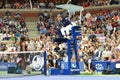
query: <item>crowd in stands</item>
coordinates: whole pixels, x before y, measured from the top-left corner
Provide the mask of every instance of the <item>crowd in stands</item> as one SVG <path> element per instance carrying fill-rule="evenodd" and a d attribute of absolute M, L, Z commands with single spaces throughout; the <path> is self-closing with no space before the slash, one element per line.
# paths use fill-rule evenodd
<path fill-rule="evenodd" d="M 23 17 L 21 17 L 21 13 L 19 12 L 16 13 L 13 19 L 11 16 L 11 12 L 7 11 L 4 18 L 0 18 L 0 28 L 1 32 L 0 36 L 1 41 L 0 42 L 0 51 L 9 52 L 16 52 L 16 54 L 10 55 L 0 54 L 0 58 L 1 62 L 15 62 L 16 60 L 19 56 L 17 53 L 17 52 L 22 51 L 47 51 L 48 58 L 50 66 L 58 67 L 52 64 L 54 63 L 50 61 L 56 58 L 56 61 L 60 59 L 61 59 L 66 62 L 68 61 L 67 48 L 67 43 L 58 43 L 54 42 L 55 37 L 56 38 L 59 38 L 58 30 L 62 28 L 62 27 L 66 27 L 70 22 L 79 20 L 79 16 L 78 14 L 74 14 L 69 21 L 68 16 L 68 14 L 66 13 L 61 13 L 53 16 L 52 12 L 51 14 L 46 11 L 45 12 L 40 14 L 38 18 L 37 24 L 37 28 L 39 32 L 39 34 L 41 35 L 36 38 L 32 38 L 30 39 L 27 33 L 28 30 L 27 29 L 25 21 Z M 87 13 L 83 14 L 81 19 L 82 35 L 82 39 L 78 37 L 80 39 L 78 43 L 77 42 L 78 48 L 78 53 L 79 61 L 84 62 L 85 61 L 91 62 L 92 60 L 95 61 L 111 61 L 113 62 L 120 61 L 120 11 L 118 10 L 101 10 L 100 12 L 96 14 L 92 14 L 91 12 L 87 11 Z M 5 40 L 9 40 L 13 42 L 14 43 L 6 44 L 1 42 Z M 75 62 L 75 59 L 74 54 L 71 59 L 71 61 Z M 29 60 L 29 57 L 27 57 L 26 60 Z M 65 21 L 66 20 L 69 22 L 64 23 Z M 22 44 L 21 42 L 22 40 Z"/>
<path fill-rule="evenodd" d="M 0 52 L 6 52 L 10 52 L 19 51 L 19 45 L 21 44 L 17 43 L 21 41 L 20 40 L 21 36 L 26 36 L 24 37 L 28 38 L 28 32 L 25 20 L 21 13 L 22 12 L 16 11 L 16 12 L 13 17 L 10 11 L 6 11 L 4 16 L 1 16 L 0 19 Z M 17 58 L 17 57 L 16 53 L 15 55 L 11 55 L 3 54 L 1 53 L 0 56 L 0 62 L 15 62 L 15 58 Z"/>
<path fill-rule="evenodd" d="M 101 10 L 100 12 L 96 14 L 92 14 L 92 13 L 88 11 L 84 14 L 83 13 L 81 21 L 82 31 L 82 41 L 79 37 L 80 41 L 78 41 L 78 51 L 79 61 L 89 61 L 87 62 L 96 61 L 111 61 L 113 62 L 120 61 L 120 35 L 119 37 L 120 31 L 120 11 L 118 10 Z M 62 43 L 60 44 L 55 42 L 51 42 L 55 39 L 54 38 L 59 38 L 57 30 L 61 29 L 61 28 L 66 26 L 70 23 L 69 22 L 65 22 L 65 19 L 69 21 L 68 14 L 59 14 L 56 16 L 50 16 L 49 13 L 45 12 L 39 16 L 37 28 L 41 35 L 44 40 L 42 41 L 47 42 L 46 45 L 45 45 L 48 52 L 49 56 L 48 58 L 53 59 L 55 55 L 58 59 L 62 57 L 63 61 L 67 62 L 68 61 L 68 57 L 66 53 L 67 48 L 67 44 L 66 43 Z M 70 22 L 76 21 L 79 20 L 79 15 L 73 15 L 71 18 Z M 71 61 L 75 62 L 75 57 L 74 55 L 71 59 Z"/>
<path fill-rule="evenodd" d="M 65 4 L 68 2 L 65 0 L 59 0 L 51 1 L 43 0 L 45 1 L 41 0 L 37 0 L 35 1 L 33 0 L 30 4 L 29 0 L 14 1 L 14 0 L 10 2 L 8 0 L 7 4 L 5 1 L 1 1 L 0 4 L 0 8 L 4 8 L 5 10 L 5 8 L 12 9 L 30 9 L 32 4 L 33 9 L 45 9 L 52 8 L 52 9 L 57 7 L 55 6 L 61 4 Z M 84 7 L 99 6 L 103 6 L 116 4 L 120 4 L 120 0 L 91 0 L 83 1 L 85 0 L 81 0 L 79 1 L 75 1 L 77 2 L 71 1 L 70 3 L 79 5 Z"/>
<path fill-rule="evenodd" d="M 51 8 L 55 8 L 56 3 L 57 4 L 61 4 L 66 2 L 62 1 L 53 1 L 55 2 L 51 1 L 46 1 L 48 0 L 42 1 L 38 0 L 34 1 L 34 0 L 30 2 L 29 0 L 23 0 L 19 1 L 15 0 L 17 1 L 11 1 L 9 2 L 8 0 L 7 4 L 5 1 L 1 1 L 0 4 L 0 8 L 4 8 L 5 10 L 5 8 L 10 9 L 30 9 L 31 8 L 31 4 L 33 8 L 42 9 Z"/>
<path fill-rule="evenodd" d="M 119 4 L 120 4 L 120 1 L 118 0 L 93 0 L 91 1 L 89 0 L 86 2 L 81 3 L 83 4 L 79 3 L 77 4 L 85 7 L 98 6 L 102 6 L 112 5 L 116 4 L 114 5 Z"/>

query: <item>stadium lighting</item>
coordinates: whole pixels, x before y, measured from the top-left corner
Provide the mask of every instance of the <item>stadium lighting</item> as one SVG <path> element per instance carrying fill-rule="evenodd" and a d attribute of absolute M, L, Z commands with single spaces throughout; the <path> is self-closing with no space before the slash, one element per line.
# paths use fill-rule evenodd
<path fill-rule="evenodd" d="M 31 9 L 33 8 L 32 5 L 32 1 L 30 0 L 29 1 Z"/>
<path fill-rule="evenodd" d="M 68 0 L 66 4 L 69 4 L 71 1 L 72 0 Z"/>
<path fill-rule="evenodd" d="M 6 5 L 5 4 L 6 8 L 7 10 L 7 0 L 5 1 Z"/>

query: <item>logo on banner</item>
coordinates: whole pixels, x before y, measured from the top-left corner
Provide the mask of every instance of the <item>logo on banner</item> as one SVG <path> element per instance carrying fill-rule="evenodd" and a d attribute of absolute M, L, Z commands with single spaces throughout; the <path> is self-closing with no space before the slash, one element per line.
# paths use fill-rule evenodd
<path fill-rule="evenodd" d="M 99 70 L 103 70 L 104 69 L 102 64 L 99 64 L 99 63 L 95 65 L 96 69 Z"/>
<path fill-rule="evenodd" d="M 77 68 L 76 67 L 75 63 L 72 63 L 71 67 L 73 68 Z"/>
<path fill-rule="evenodd" d="M 33 69 L 37 70 L 41 70 L 44 65 L 44 57 L 39 55 L 38 55 L 34 56 L 34 57 L 32 61 L 32 65 L 31 63 Z"/>

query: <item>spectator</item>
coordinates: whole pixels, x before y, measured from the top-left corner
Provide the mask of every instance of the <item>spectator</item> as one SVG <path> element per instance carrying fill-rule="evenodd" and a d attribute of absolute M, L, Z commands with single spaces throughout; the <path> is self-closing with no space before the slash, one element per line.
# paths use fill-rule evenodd
<path fill-rule="evenodd" d="M 42 0 L 39 5 L 39 8 L 44 9 L 46 8 L 46 5 Z"/>
<path fill-rule="evenodd" d="M 49 2 L 48 7 L 52 9 L 55 7 L 55 6 L 53 2 Z"/>
<path fill-rule="evenodd" d="M 44 11 L 43 14 L 43 19 L 45 20 L 49 18 L 49 15 L 48 11 Z"/>
<path fill-rule="evenodd" d="M 16 21 L 19 20 L 20 20 L 21 14 L 21 13 L 22 12 L 18 11 L 16 12 L 14 17 Z"/>
<path fill-rule="evenodd" d="M 108 60 L 110 60 L 110 55 L 111 57 L 112 53 L 107 45 L 104 52 L 103 50 L 102 57 L 102 59 L 103 61 Z"/>
<path fill-rule="evenodd" d="M 97 50 L 93 57 L 93 60 L 98 61 L 103 60 L 101 59 L 102 57 L 102 48 L 103 47 L 99 46 L 98 51 Z"/>
<path fill-rule="evenodd" d="M 92 32 L 90 36 L 89 35 L 89 40 L 93 42 L 97 41 L 96 40 L 96 37 L 93 31 Z"/>
<path fill-rule="evenodd" d="M 106 29 L 111 32 L 112 32 L 113 28 L 111 22 L 108 22 L 106 26 Z"/>
<path fill-rule="evenodd" d="M 113 53 L 110 57 L 112 58 L 109 59 L 113 62 L 119 61 L 119 50 L 117 49 L 116 50 L 115 49 Z"/>

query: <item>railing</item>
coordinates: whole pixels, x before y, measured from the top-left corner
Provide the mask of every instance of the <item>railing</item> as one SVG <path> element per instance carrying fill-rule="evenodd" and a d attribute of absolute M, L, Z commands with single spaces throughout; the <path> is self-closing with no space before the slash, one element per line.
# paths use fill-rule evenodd
<path fill-rule="evenodd" d="M 111 9 L 120 9 L 120 4 L 118 5 L 111 5 L 103 6 L 99 6 L 87 7 L 84 9 L 85 11 L 88 10 L 98 10 Z"/>
<path fill-rule="evenodd" d="M 86 7 L 84 8 L 85 12 L 87 10 L 97 10 L 110 9 L 120 9 L 120 4 L 118 5 L 113 5 L 99 6 L 94 6 Z M 0 9 L 0 12 L 4 12 L 8 10 L 12 12 L 16 12 L 18 10 L 22 12 L 37 12 L 50 11 L 50 9 L 42 9 L 34 8 L 32 9 Z M 52 9 L 53 12 L 65 11 L 63 9 Z"/>

